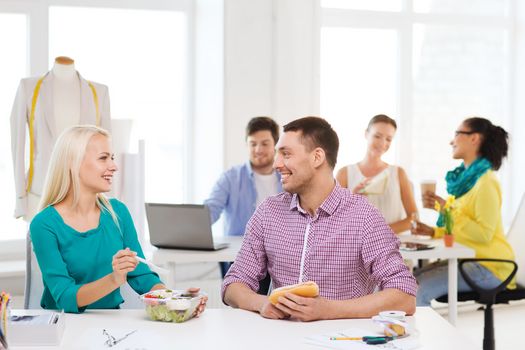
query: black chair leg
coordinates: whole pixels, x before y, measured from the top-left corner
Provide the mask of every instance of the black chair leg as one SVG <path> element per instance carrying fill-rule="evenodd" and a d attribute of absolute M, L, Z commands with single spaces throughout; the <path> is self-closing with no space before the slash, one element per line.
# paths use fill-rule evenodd
<path fill-rule="evenodd" d="M 485 308 L 485 312 L 484 319 L 485 322 L 484 327 L 484 331 L 483 350 L 495 350 L 494 326 L 492 304 L 488 304 Z"/>

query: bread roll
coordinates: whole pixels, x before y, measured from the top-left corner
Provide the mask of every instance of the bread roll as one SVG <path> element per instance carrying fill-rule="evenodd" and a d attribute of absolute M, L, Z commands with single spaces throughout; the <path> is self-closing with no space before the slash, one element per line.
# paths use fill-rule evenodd
<path fill-rule="evenodd" d="M 287 293 L 291 293 L 299 296 L 306 297 L 317 297 L 319 294 L 319 288 L 317 284 L 311 281 L 301 283 L 282 287 L 273 290 L 269 297 L 270 302 L 274 305 L 278 303 L 279 297 L 283 296 Z"/>

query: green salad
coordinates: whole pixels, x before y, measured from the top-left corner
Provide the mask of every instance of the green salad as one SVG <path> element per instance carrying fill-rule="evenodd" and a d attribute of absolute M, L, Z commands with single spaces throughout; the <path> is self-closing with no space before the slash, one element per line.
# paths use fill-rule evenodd
<path fill-rule="evenodd" d="M 185 310 L 170 310 L 167 305 L 155 305 L 157 306 L 150 305 L 146 305 L 146 311 L 148 315 L 152 320 L 159 321 L 171 322 L 180 323 L 185 321 L 192 316 L 192 308 Z"/>
<path fill-rule="evenodd" d="M 140 296 L 146 307 L 146 311 L 150 319 L 157 321 L 171 322 L 180 323 L 192 318 L 201 299 L 206 294 L 189 294 L 183 291 L 165 289 L 163 290 L 157 290 L 149 292 Z"/>

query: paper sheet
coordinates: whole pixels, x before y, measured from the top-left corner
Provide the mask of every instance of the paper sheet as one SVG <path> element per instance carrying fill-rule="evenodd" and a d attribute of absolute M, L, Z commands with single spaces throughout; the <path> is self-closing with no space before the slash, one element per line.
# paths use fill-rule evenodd
<path fill-rule="evenodd" d="M 166 348 L 166 344 L 172 344 L 174 340 L 163 336 L 157 332 L 149 330 L 139 329 L 125 339 L 110 347 L 106 343 L 108 337 L 102 333 L 104 329 L 117 340 L 136 329 L 133 328 L 88 328 L 78 337 L 77 349 L 88 349 L 105 350 L 109 349 L 120 350 L 126 349 L 139 350 L 149 350 Z"/>
<path fill-rule="evenodd" d="M 330 340 L 331 337 L 354 337 L 371 336 L 375 335 L 380 336 L 384 334 L 372 332 L 368 330 L 356 328 L 349 329 L 322 334 L 309 336 L 304 338 L 304 342 L 311 345 L 318 346 L 324 349 L 359 350 L 386 349 L 410 350 L 419 348 L 421 346 L 416 331 L 412 335 L 383 344 L 377 345 L 369 345 L 361 341 L 341 340 Z"/>

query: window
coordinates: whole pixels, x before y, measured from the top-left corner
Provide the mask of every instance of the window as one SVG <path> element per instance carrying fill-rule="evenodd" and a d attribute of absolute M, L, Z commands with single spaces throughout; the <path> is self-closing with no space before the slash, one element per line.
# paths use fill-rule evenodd
<path fill-rule="evenodd" d="M 186 75 L 186 18 L 183 12 L 119 9 L 64 7 L 50 7 L 50 37 L 49 61 L 53 63 L 54 57 L 64 55 L 74 58 L 76 68 L 84 78 L 108 85 L 110 97 L 112 119 L 132 119 L 135 139 L 146 139 L 146 201 L 161 202 L 179 202 L 183 200 L 185 129 L 185 111 L 184 106 Z"/>
<path fill-rule="evenodd" d="M 321 6 L 326 8 L 347 9 L 361 10 L 380 11 L 401 11 L 403 3 L 402 0 L 369 0 L 365 1 L 361 0 L 321 0 Z"/>
<path fill-rule="evenodd" d="M 188 195 L 187 156 L 190 152 L 186 135 L 190 135 L 189 109 L 191 70 L 188 63 L 191 46 L 187 39 L 191 36 L 191 2 L 184 0 L 136 0 L 131 3 L 114 0 L 99 2 L 80 0 L 71 4 L 63 0 L 51 0 L 43 3 L 36 0 L 28 0 L 21 2 L 0 2 L 0 33 L 10 33 L 0 36 L 0 46 L 5 54 L 0 56 L 0 111 L 4 117 L 4 127 L 0 129 L 0 190 L 4 195 L 0 203 L 0 240 L 23 239 L 27 231 L 27 225 L 22 219 L 16 220 L 12 217 L 15 200 L 9 126 L 9 117 L 18 84 L 21 78 L 32 76 L 41 76 L 50 69 L 56 56 L 66 55 L 75 59 L 76 68 L 84 78 L 109 86 L 112 119 L 129 119 L 133 121 L 132 140 L 144 139 L 146 148 L 146 201 L 175 202 L 185 200 Z M 136 144 L 131 146 L 131 151 L 136 151 Z"/>
<path fill-rule="evenodd" d="M 320 98 L 323 116 L 328 120 L 339 135 L 340 145 L 338 160 L 338 167 L 361 160 L 365 153 L 366 145 L 364 138 L 364 132 L 370 118 L 379 113 L 394 116 L 398 114 L 398 38 L 397 31 L 388 29 L 350 28 L 323 28 L 321 34 L 321 81 Z M 394 151 L 387 153 L 390 161 L 394 161 L 393 157 Z"/>
<path fill-rule="evenodd" d="M 364 156 L 365 142 L 361 134 L 368 120 L 375 114 L 384 113 L 397 120 L 399 127 L 395 141 L 384 160 L 404 166 L 415 186 L 416 198 L 420 198 L 417 183 L 422 179 L 432 178 L 438 180 L 438 193 L 446 193 L 444 178 L 446 171 L 458 165 L 458 161 L 452 159 L 449 143 L 458 124 L 465 118 L 476 115 L 485 117 L 504 128 L 510 119 L 511 85 L 511 37 L 514 23 L 508 15 L 511 1 L 493 0 L 472 0 L 464 1 L 440 0 L 404 1 L 398 12 L 377 1 L 372 2 L 362 1 L 359 6 L 342 6 L 340 2 L 323 0 L 320 67 L 320 114 L 333 122 L 342 138 L 339 166 L 358 161 Z M 509 188 L 505 181 L 507 176 L 504 167 L 500 173 L 504 188 Z M 513 199 L 506 195 L 504 205 L 508 205 Z M 504 210 L 505 224 L 511 219 Z M 383 11 L 392 11 L 387 17 Z"/>
<path fill-rule="evenodd" d="M 418 0 L 413 1 L 414 11 L 424 13 L 456 14 L 464 14 L 483 15 L 498 16 L 505 15 L 508 10 L 508 1 L 504 0 L 463 0 L 459 1 L 451 0 Z"/>
<path fill-rule="evenodd" d="M 419 146 L 412 153 L 412 165 L 411 169 L 413 176 L 420 178 L 432 178 L 439 174 L 444 177 L 443 169 L 449 169 L 458 165 L 456 161 L 451 159 L 448 143 L 454 136 L 453 132 L 464 118 L 475 115 L 486 117 L 499 126 L 505 121 L 506 73 L 507 52 L 505 39 L 508 33 L 503 29 L 477 27 L 416 24 L 414 28 L 413 67 L 413 114 L 412 125 L 413 129 L 422 131 L 412 133 L 411 143 Z"/>

